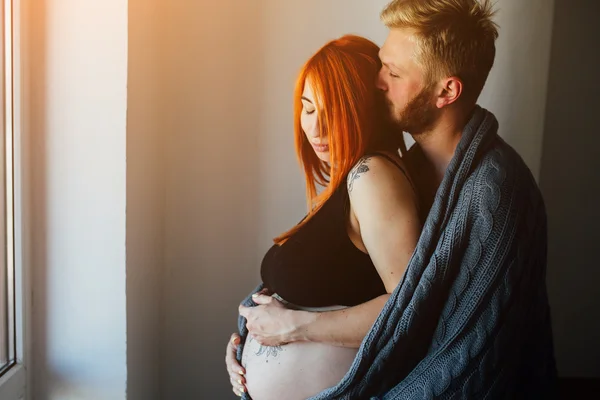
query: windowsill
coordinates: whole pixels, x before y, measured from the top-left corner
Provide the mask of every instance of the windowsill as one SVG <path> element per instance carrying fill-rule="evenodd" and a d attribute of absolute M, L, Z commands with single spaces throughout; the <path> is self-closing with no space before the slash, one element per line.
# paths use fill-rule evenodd
<path fill-rule="evenodd" d="M 24 366 L 21 364 L 16 364 L 0 378 L 0 399 L 5 400 L 24 400 L 26 395 L 25 391 L 26 373 Z"/>

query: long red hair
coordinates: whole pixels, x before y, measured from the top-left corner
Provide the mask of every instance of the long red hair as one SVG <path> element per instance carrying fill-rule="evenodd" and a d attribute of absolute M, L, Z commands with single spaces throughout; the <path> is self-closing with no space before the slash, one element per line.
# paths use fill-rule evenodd
<path fill-rule="evenodd" d="M 375 86 L 381 63 L 378 56 L 379 47 L 368 39 L 354 35 L 345 35 L 324 45 L 303 65 L 296 82 L 294 96 L 294 123 L 295 145 L 298 159 L 305 172 L 308 214 L 301 222 L 288 231 L 273 240 L 276 244 L 282 244 L 312 218 L 312 217 L 333 194 L 345 180 L 352 167 L 368 152 L 376 150 L 405 149 L 402 132 L 393 133 L 390 128 L 387 107 L 383 96 Z M 301 100 L 306 81 L 310 82 L 313 91 L 320 133 L 328 138 L 330 162 L 326 163 L 319 159 L 302 129 L 300 120 L 303 107 Z M 317 194 L 316 184 L 324 187 L 321 193 Z"/>

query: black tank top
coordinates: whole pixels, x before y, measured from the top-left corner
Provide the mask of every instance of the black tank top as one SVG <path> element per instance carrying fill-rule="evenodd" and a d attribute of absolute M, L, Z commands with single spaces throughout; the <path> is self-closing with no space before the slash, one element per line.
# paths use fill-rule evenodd
<path fill-rule="evenodd" d="M 359 250 L 349 238 L 347 231 L 349 204 L 346 182 L 343 182 L 334 194 L 325 202 L 320 210 L 298 231 L 281 246 L 275 245 L 270 248 L 263 259 L 261 267 L 261 277 L 265 287 L 276 293 L 286 301 L 303 307 L 352 306 L 363 303 L 386 293 L 385 287 L 369 255 Z M 386 154 L 379 154 L 391 161 L 405 174 L 404 169 Z"/>

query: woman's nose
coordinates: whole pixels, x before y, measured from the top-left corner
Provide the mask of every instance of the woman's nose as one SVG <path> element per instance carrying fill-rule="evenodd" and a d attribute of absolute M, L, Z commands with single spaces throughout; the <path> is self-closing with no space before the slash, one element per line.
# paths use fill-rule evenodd
<path fill-rule="evenodd" d="M 308 135 L 313 138 L 319 137 L 319 133 L 318 124 L 315 123 L 314 125 L 313 123 L 308 131 Z"/>

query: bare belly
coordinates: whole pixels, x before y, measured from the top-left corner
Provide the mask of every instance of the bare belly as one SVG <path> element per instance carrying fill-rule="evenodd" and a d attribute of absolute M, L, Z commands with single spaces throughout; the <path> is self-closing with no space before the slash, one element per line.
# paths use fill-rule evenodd
<path fill-rule="evenodd" d="M 262 346 L 248 335 L 242 357 L 242 364 L 246 370 L 246 386 L 249 394 L 253 400 L 304 400 L 328 388 L 336 385 L 344 376 L 349 369 L 359 349 L 345 348 L 318 343 L 304 342 L 297 342 L 275 347 Z"/>

